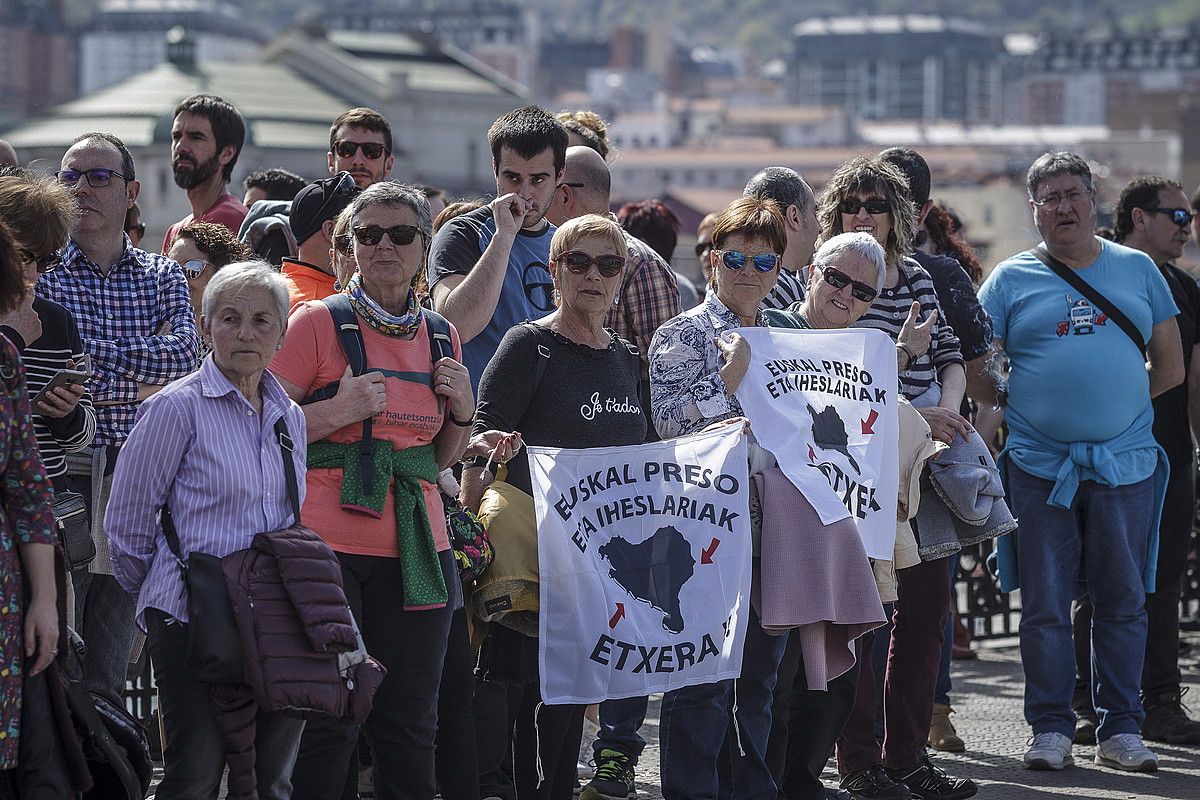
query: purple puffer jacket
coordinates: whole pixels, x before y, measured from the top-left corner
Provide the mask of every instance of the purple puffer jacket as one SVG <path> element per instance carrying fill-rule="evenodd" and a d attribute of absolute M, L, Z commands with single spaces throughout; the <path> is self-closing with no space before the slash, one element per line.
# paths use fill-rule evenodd
<path fill-rule="evenodd" d="M 339 560 L 316 533 L 299 525 L 283 530 L 257 534 L 251 547 L 223 558 L 223 566 L 242 642 L 247 681 L 264 712 L 282 711 L 300 717 L 328 716 L 353 724 L 361 724 L 369 713 L 372 697 L 383 677 L 384 668 L 366 654 L 344 594 Z"/>

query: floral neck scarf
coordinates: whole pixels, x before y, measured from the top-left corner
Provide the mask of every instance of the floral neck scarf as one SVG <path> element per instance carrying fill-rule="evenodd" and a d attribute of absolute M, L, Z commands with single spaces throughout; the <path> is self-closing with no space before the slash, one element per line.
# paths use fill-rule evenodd
<path fill-rule="evenodd" d="M 410 289 L 406 312 L 399 316 L 392 315 L 366 294 L 362 285 L 361 274 L 356 272 L 349 280 L 346 291 L 355 312 L 374 330 L 391 337 L 410 337 L 419 329 L 421 322 L 421 309 L 416 300 L 415 292 Z"/>

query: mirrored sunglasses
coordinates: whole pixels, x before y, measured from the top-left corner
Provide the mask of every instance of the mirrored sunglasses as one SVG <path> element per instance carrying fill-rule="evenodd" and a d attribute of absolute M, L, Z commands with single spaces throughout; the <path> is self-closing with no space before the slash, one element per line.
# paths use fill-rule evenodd
<path fill-rule="evenodd" d="M 1150 211 L 1164 214 L 1170 217 L 1172 222 L 1179 227 L 1185 227 L 1190 225 L 1195 216 L 1192 212 L 1185 208 L 1160 208 L 1147 209 Z"/>
<path fill-rule="evenodd" d="M 740 270 L 744 268 L 748 260 L 752 261 L 755 270 L 762 273 L 770 272 L 778 266 L 781 260 L 781 255 L 773 253 L 759 253 L 752 256 L 737 250 L 716 250 L 719 259 L 724 267 L 731 270 Z"/>

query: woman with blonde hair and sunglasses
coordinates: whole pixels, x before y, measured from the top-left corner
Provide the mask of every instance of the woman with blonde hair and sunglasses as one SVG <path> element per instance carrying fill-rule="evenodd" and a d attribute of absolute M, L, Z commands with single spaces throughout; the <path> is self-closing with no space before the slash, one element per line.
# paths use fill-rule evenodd
<path fill-rule="evenodd" d="M 510 328 L 481 377 L 475 434 L 490 430 L 519 432 L 525 444 L 569 448 L 585 448 L 639 444 L 645 441 L 646 419 L 639 402 L 640 359 L 635 349 L 603 325 L 620 287 L 626 262 L 624 233 L 614 220 L 595 215 L 585 215 L 565 222 L 552 236 L 549 265 L 557 307 L 549 316 Z M 510 718 L 516 719 L 511 752 L 517 796 L 523 800 L 571 800 L 585 705 L 542 705 L 539 689 L 538 639 L 493 623 L 479 659 L 484 690 L 507 688 Z M 494 792 L 504 748 L 481 748 L 480 761 L 484 797 Z M 482 490 L 483 459 L 464 468 L 464 505 L 477 509 Z M 524 449 L 508 462 L 507 483 L 531 495 L 530 469 Z M 480 730 L 481 745 L 487 731 Z"/>

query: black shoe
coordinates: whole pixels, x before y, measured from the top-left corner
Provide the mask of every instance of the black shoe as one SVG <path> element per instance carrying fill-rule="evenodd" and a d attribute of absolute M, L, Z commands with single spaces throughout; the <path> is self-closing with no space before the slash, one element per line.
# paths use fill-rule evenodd
<path fill-rule="evenodd" d="M 918 765 L 910 770 L 905 771 L 887 770 L 888 777 L 907 786 L 913 798 L 924 800 L 964 800 L 977 794 L 977 787 L 971 780 L 962 778 L 951 778 L 941 769 L 933 764 L 926 754 Z"/>
<path fill-rule="evenodd" d="M 1098 716 L 1092 708 L 1073 708 L 1076 719 L 1075 729 L 1073 737 L 1073 743 L 1083 745 L 1096 745 L 1096 730 L 1099 723 Z"/>
<path fill-rule="evenodd" d="M 1200 744 L 1200 722 L 1190 719 L 1182 702 L 1182 695 L 1188 690 L 1185 688 L 1180 692 L 1163 693 L 1152 698 L 1144 698 L 1145 718 L 1141 726 L 1141 734 L 1144 739 L 1172 744 L 1189 745 Z"/>
<path fill-rule="evenodd" d="M 848 792 L 854 800 L 910 800 L 911 794 L 906 786 L 891 779 L 882 766 L 877 765 L 848 774 L 840 780 L 840 787 Z"/>
<path fill-rule="evenodd" d="M 634 793 L 634 768 L 628 756 L 618 750 L 602 749 L 596 761 L 596 775 L 579 793 L 580 800 L 625 800 Z"/>

